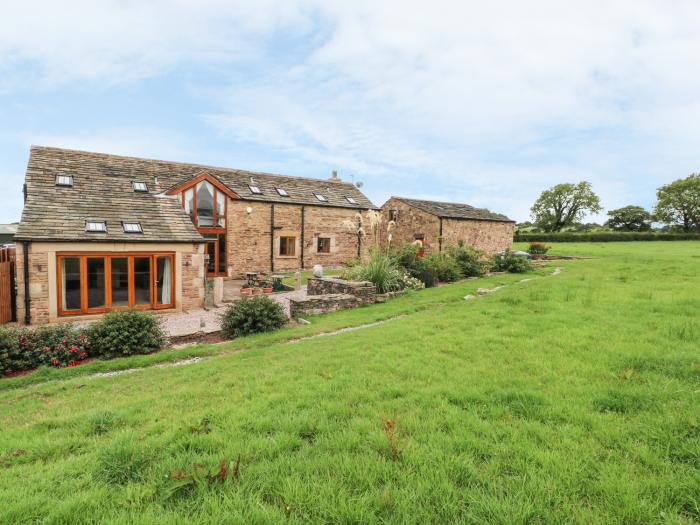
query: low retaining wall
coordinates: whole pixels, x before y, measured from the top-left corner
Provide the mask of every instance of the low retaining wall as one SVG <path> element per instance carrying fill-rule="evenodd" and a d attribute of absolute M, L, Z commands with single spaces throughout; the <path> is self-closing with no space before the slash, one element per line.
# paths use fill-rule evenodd
<path fill-rule="evenodd" d="M 330 312 L 355 307 L 362 303 L 358 298 L 353 295 L 340 293 L 333 294 L 313 295 L 307 295 L 307 297 L 299 299 L 289 299 L 290 309 L 290 318 L 298 318 L 307 315 L 312 315 Z"/>
<path fill-rule="evenodd" d="M 376 298 L 376 287 L 370 282 L 353 282 L 335 278 L 321 277 L 310 277 L 308 281 L 307 292 L 307 296 L 318 296 L 330 294 L 345 294 L 353 296 L 357 299 L 360 304 L 371 304 L 375 302 Z"/>

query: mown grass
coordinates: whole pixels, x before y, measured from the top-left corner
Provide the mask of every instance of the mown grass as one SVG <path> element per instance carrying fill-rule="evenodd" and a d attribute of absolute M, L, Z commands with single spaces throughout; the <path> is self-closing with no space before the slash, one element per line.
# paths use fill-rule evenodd
<path fill-rule="evenodd" d="M 587 260 L 560 262 L 564 273 L 516 284 L 520 276 L 500 276 L 428 290 L 381 305 L 318 317 L 313 324 L 240 340 L 222 347 L 198 347 L 209 356 L 204 361 L 184 367 L 150 368 L 117 377 L 53 376 L 36 385 L 16 384 L 0 393 L 0 523 L 432 523 L 695 523 L 700 521 L 700 392 L 698 243 L 690 242 L 565 245 L 559 252 L 595 257 Z M 285 340 L 397 316 L 406 316 L 372 328 L 290 343 Z M 461 298 L 477 287 L 510 282 L 505 288 L 469 302 Z"/>

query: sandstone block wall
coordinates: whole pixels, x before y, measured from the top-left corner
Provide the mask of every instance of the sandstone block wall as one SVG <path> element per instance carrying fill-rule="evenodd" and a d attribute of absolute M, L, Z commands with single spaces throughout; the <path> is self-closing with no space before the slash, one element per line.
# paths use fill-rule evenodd
<path fill-rule="evenodd" d="M 152 252 L 175 253 L 176 280 L 175 285 L 175 309 L 178 311 L 201 308 L 204 300 L 204 279 L 205 273 L 204 246 L 200 244 L 88 243 L 54 243 L 41 242 L 29 244 L 29 275 L 30 309 L 31 325 L 95 317 L 95 315 L 58 317 L 56 256 L 58 252 L 80 252 L 84 253 L 95 252 Z M 24 265 L 23 244 L 18 242 L 16 254 L 17 318 L 20 323 L 24 323 L 25 317 L 24 282 Z"/>
<path fill-rule="evenodd" d="M 309 296 L 305 298 L 297 299 L 290 299 L 290 317 L 297 318 L 307 315 L 314 315 L 343 309 L 352 308 L 361 303 L 356 296 L 346 294 L 326 294 L 328 295 Z"/>
<path fill-rule="evenodd" d="M 303 266 L 302 264 L 302 205 L 274 203 L 274 232 L 271 233 L 273 204 L 229 199 L 227 217 L 227 260 L 229 276 L 240 277 L 248 271 L 271 272 L 271 234 L 275 240 L 272 246 L 275 272 L 293 271 L 301 268 L 310 269 L 315 263 L 328 267 L 336 267 L 358 255 L 358 236 L 348 226 L 348 222 L 356 225 L 358 210 L 304 205 Z M 280 237 L 295 237 L 295 255 L 285 256 L 279 254 Z M 329 254 L 317 252 L 317 240 L 320 236 L 331 239 L 331 250 Z M 370 234 L 361 239 L 360 256 L 367 256 L 369 246 L 373 241 Z"/>
<path fill-rule="evenodd" d="M 513 242 L 514 226 L 513 222 L 460 219 L 446 219 L 442 219 L 442 245 L 443 249 L 462 240 L 468 245 L 488 253 L 495 253 L 511 247 Z M 391 233 L 391 246 L 400 246 L 406 243 L 414 242 L 416 238 L 423 237 L 423 244 L 426 251 L 438 251 L 440 247 L 440 219 L 436 216 L 407 204 L 400 200 L 391 198 L 382 208 L 382 213 L 385 223 L 390 220 L 391 210 L 397 210 L 399 219 L 394 223 Z M 385 247 L 390 239 L 385 231 L 381 237 L 382 243 Z"/>
<path fill-rule="evenodd" d="M 370 282 L 355 282 L 332 278 L 324 278 L 310 277 L 308 281 L 307 292 L 307 296 L 318 296 L 330 294 L 340 294 L 351 295 L 357 298 L 358 302 L 364 304 L 370 304 L 375 302 L 376 298 L 376 286 Z"/>

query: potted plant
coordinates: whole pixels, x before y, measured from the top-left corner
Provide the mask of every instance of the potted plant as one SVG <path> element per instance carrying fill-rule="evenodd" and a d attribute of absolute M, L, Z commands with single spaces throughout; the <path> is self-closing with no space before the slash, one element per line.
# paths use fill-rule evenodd
<path fill-rule="evenodd" d="M 251 296 L 252 294 L 252 289 L 249 287 L 242 287 L 240 290 L 241 295 L 244 296 Z"/>

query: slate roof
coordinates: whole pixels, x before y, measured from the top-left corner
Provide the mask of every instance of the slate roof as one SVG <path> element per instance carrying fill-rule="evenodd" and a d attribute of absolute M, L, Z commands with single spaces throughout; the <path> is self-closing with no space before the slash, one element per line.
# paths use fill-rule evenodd
<path fill-rule="evenodd" d="M 400 197 L 392 197 L 392 198 L 442 218 L 455 219 L 481 220 L 507 222 L 515 222 L 504 215 L 495 213 L 485 209 L 476 208 L 466 204 L 413 199 Z"/>
<path fill-rule="evenodd" d="M 245 200 L 303 204 L 360 209 L 376 208 L 353 184 L 334 181 L 285 176 L 193 164 L 172 162 L 48 147 L 32 146 L 26 175 L 27 199 L 15 240 L 166 242 L 201 242 L 202 238 L 181 206 L 180 199 L 164 196 L 165 192 L 204 172 L 216 178 Z M 108 233 L 85 233 L 86 220 L 106 220 Z M 143 234 L 127 234 L 123 232 L 122 221 L 142 223 Z M 54 184 L 56 174 L 73 175 L 74 187 L 59 187 Z M 147 182 L 149 193 L 137 193 L 132 190 L 132 181 Z M 252 195 L 249 188 L 251 176 L 264 195 Z M 329 202 L 323 203 L 314 196 L 314 191 L 323 194 Z M 281 197 L 275 187 L 282 187 L 289 193 L 289 197 Z M 354 205 L 347 201 L 346 196 L 354 198 L 358 204 Z"/>

